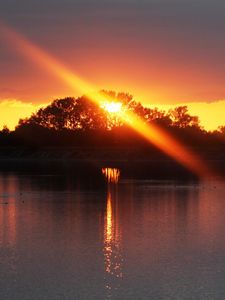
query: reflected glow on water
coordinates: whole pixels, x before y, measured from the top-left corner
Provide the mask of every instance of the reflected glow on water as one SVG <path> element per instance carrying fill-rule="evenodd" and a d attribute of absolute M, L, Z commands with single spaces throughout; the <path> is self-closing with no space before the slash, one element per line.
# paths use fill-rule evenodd
<path fill-rule="evenodd" d="M 69 174 L 65 173 L 58 176 L 44 175 L 23 176 L 16 174 L 0 174 L 0 299 L 20 300 L 29 299 L 94 299 L 98 300 L 113 299 L 127 299 L 131 300 L 142 299 L 224 299 L 225 291 L 224 281 L 225 275 L 225 229 L 224 225 L 225 207 L 225 183 L 221 182 L 203 183 L 179 183 L 170 181 L 131 180 L 126 179 L 119 184 L 111 183 L 92 186 L 86 177 L 79 181 Z M 97 176 L 89 176 L 95 180 Z M 99 184 L 103 184 L 100 176 Z M 101 175 L 98 168 L 97 175 Z"/>
<path fill-rule="evenodd" d="M 16 178 L 13 176 L 8 176 L 10 177 L 6 180 L 1 180 L 0 183 L 0 244 L 9 245 L 10 247 L 14 247 L 16 243 L 16 236 L 17 232 L 16 219 L 17 208 L 15 204 L 15 200 L 14 198 L 15 192 L 18 188 L 16 182 L 17 184 Z"/>
<path fill-rule="evenodd" d="M 108 183 L 118 183 L 120 175 L 120 170 L 116 168 L 102 168 L 102 173 L 105 177 Z"/>
<path fill-rule="evenodd" d="M 109 184 L 107 194 L 107 201 L 104 222 L 104 243 L 103 248 L 105 267 L 105 275 L 106 285 L 105 283 L 107 299 L 112 297 L 113 291 L 119 289 L 122 276 L 123 276 L 122 269 L 123 262 L 121 246 L 122 236 L 119 223 L 118 199 L 117 192 L 117 186 L 113 186 Z"/>
<path fill-rule="evenodd" d="M 111 243 L 113 239 L 113 227 L 112 210 L 112 201 L 110 192 L 108 192 L 107 199 L 106 219 L 105 233 L 105 242 L 107 243 Z"/>

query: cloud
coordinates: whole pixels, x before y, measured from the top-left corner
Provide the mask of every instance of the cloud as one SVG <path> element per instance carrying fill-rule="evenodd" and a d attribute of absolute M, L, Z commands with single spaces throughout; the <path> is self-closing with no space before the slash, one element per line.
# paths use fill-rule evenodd
<path fill-rule="evenodd" d="M 7 125 L 9 129 L 13 130 L 18 123 L 19 119 L 29 117 L 30 115 L 41 107 L 45 106 L 45 104 L 35 104 L 31 102 L 30 103 L 22 102 L 21 100 L 13 99 L 3 99 L 5 100 L 0 100 L 0 128 L 1 128 L 5 125 Z"/>

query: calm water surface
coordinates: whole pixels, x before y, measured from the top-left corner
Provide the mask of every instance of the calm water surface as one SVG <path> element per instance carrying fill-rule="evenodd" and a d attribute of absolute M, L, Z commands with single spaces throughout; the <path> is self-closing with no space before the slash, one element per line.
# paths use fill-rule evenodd
<path fill-rule="evenodd" d="M 34 175 L 15 172 L 5 172 L 0 174 L 0 299 L 32 300 L 41 299 L 144 299 L 225 299 L 225 184 L 221 182 L 190 182 L 142 180 L 127 179 L 117 170 L 100 170 L 98 176 L 90 175 L 81 178 L 67 174 L 38 174 Z"/>

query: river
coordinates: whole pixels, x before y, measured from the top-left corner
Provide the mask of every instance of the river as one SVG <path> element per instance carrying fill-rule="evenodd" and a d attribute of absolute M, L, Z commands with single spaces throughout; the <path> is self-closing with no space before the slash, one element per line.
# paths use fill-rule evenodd
<path fill-rule="evenodd" d="M 75 170 L 71 172 L 27 171 L 5 171 L 0 173 L 0 299 L 8 300 L 65 299 L 98 299 L 157 299 L 188 299 L 225 299 L 225 183 L 221 181 L 213 181 L 163 179 L 159 180 L 143 178 L 125 178 L 121 169 L 104 167 L 92 172 Z"/>

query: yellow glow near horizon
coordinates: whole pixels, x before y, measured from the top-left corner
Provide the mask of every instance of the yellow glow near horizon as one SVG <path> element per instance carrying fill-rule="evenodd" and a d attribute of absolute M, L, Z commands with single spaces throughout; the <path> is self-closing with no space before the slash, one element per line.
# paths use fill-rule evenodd
<path fill-rule="evenodd" d="M 200 157 L 185 148 L 182 144 L 177 141 L 170 135 L 157 126 L 148 124 L 132 112 L 120 110 L 119 115 L 122 121 L 131 127 L 149 142 L 190 170 L 201 177 L 207 177 L 212 174 L 212 172 L 201 159 Z M 12 43 L 13 47 L 17 46 L 17 50 L 21 52 L 26 57 L 28 57 L 39 66 L 41 66 L 46 69 L 59 78 L 66 84 L 74 89 L 78 89 L 84 93 L 89 95 L 89 99 L 100 106 L 102 105 L 102 97 L 101 93 L 92 92 L 97 89 L 92 85 L 85 81 L 68 69 L 49 54 L 33 44 L 23 37 L 8 27 L 2 26 L 1 28 L 5 38 Z M 115 102 L 115 99 L 109 99 L 109 102 Z"/>
<path fill-rule="evenodd" d="M 217 100 L 217 101 L 209 103 L 201 102 L 189 102 L 185 103 L 179 102 L 175 104 L 150 104 L 152 105 L 147 104 L 146 106 L 151 108 L 155 108 L 156 107 L 160 110 L 169 111 L 169 110 L 179 106 L 187 106 L 189 111 L 191 115 L 195 115 L 199 117 L 200 125 L 207 131 L 212 131 L 216 130 L 219 126 L 224 126 L 224 116 L 225 104 L 225 100 Z"/>
<path fill-rule="evenodd" d="M 8 100 L 1 101 L 0 104 L 0 110 L 1 114 L 0 119 L 0 129 L 4 126 L 6 125 L 10 130 L 14 130 L 16 126 L 17 126 L 20 119 L 22 119 L 30 117 L 32 113 L 33 113 L 39 109 L 44 107 L 48 104 L 45 104 L 25 103 L 20 100 L 12 99 L 6 99 Z"/>

